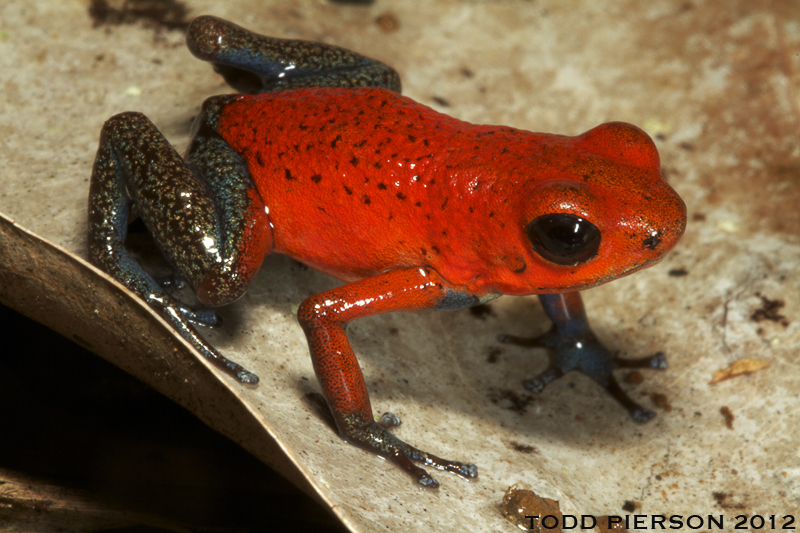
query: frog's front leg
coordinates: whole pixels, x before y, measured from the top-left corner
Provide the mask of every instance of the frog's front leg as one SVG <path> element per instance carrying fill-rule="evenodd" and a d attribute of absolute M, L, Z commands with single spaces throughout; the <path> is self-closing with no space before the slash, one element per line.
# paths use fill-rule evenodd
<path fill-rule="evenodd" d="M 346 325 L 354 319 L 390 311 L 409 311 L 429 309 L 449 309 L 476 304 L 476 298 L 452 288 L 431 268 L 409 268 L 390 271 L 313 296 L 304 301 L 298 311 L 298 317 L 307 337 L 315 370 L 340 433 L 348 441 L 394 462 L 425 487 L 438 488 L 438 482 L 414 462 L 455 473 L 463 477 L 472 478 L 477 477 L 477 469 L 475 465 L 442 459 L 406 444 L 388 431 L 387 427 L 396 426 L 399 421 L 390 414 L 384 415 L 381 423 L 375 422 L 368 393 L 360 367 L 345 332 Z"/>
<path fill-rule="evenodd" d="M 599 340 L 590 327 L 581 297 L 577 291 L 572 293 L 539 295 L 539 298 L 546 313 L 553 323 L 552 328 L 543 335 L 532 338 L 524 338 L 507 335 L 500 336 L 499 341 L 530 347 L 541 347 L 550 350 L 550 364 L 542 373 L 524 382 L 524 386 L 532 392 L 539 393 L 550 383 L 572 370 L 578 370 L 589 376 L 608 391 L 631 415 L 637 422 L 644 423 L 656 416 L 654 412 L 639 405 L 624 392 L 613 375 L 612 371 L 619 368 L 639 368 L 664 369 L 668 366 L 663 352 L 659 352 L 651 356 L 637 359 L 622 359 L 611 353 Z"/>
<path fill-rule="evenodd" d="M 227 83 L 241 92 L 258 93 L 307 87 L 382 87 L 399 93 L 401 89 L 400 77 L 394 69 L 378 61 L 345 49 L 328 44 L 297 40 L 275 38 L 254 33 L 228 21 L 211 16 L 200 16 L 193 20 L 187 31 L 187 45 L 192 54 L 203 60 L 212 62 L 216 71 L 224 77 Z"/>
<path fill-rule="evenodd" d="M 124 247 L 131 204 L 136 201 L 140 215 L 165 257 L 189 284 L 204 305 L 215 306 L 233 301 L 242 295 L 273 243 L 263 203 L 251 179 L 245 163 L 208 125 L 208 107 L 214 105 L 213 99 L 208 102 L 196 125 L 197 132 L 185 162 L 146 117 L 139 113 L 123 113 L 108 120 L 103 127 L 91 181 L 89 200 L 89 257 L 92 262 L 121 282 L 164 316 L 185 339 L 216 365 L 245 383 L 257 383 L 257 376 L 224 357 L 203 339 L 191 323 L 210 323 L 210 313 L 194 310 L 174 299 L 150 276 Z"/>

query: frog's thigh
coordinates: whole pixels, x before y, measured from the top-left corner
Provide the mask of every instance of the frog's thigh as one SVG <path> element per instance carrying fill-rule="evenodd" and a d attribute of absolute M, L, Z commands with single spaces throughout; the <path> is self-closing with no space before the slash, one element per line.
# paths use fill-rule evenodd
<path fill-rule="evenodd" d="M 96 234 L 95 240 L 98 255 L 103 256 L 103 242 L 124 242 L 126 220 L 110 220 L 115 213 L 127 212 L 128 195 L 137 203 L 141 217 L 167 259 L 193 287 L 205 305 L 219 305 L 236 299 L 243 293 L 257 269 L 253 256 L 257 256 L 259 265 L 271 243 L 271 235 L 254 239 L 248 230 L 238 236 L 230 230 L 248 216 L 239 214 L 232 222 L 226 219 L 230 206 L 219 206 L 227 197 L 219 199 L 205 178 L 206 170 L 203 164 L 189 166 L 150 121 L 141 113 L 123 113 L 108 120 L 104 126 L 90 194 L 90 221 Z M 258 212 L 264 216 L 254 216 L 256 227 L 266 217 L 260 197 L 245 189 L 231 195 L 236 201 L 229 202 L 236 208 L 242 207 L 245 213 Z"/>
<path fill-rule="evenodd" d="M 219 217 L 218 224 L 219 240 L 210 245 L 211 250 L 216 248 L 219 258 L 209 273 L 195 289 L 200 299 L 210 305 L 218 305 L 234 300 L 242 295 L 259 269 L 265 256 L 273 249 L 274 242 L 270 223 L 265 206 L 245 160 L 219 134 L 216 129 L 217 120 L 229 97 L 213 97 L 206 101 L 195 125 L 196 134 L 187 150 L 186 159 L 190 167 L 207 186 Z"/>

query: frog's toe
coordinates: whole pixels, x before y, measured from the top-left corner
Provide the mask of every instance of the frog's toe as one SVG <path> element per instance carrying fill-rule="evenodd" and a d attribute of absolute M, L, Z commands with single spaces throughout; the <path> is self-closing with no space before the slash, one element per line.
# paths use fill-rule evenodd
<path fill-rule="evenodd" d="M 241 384 L 254 385 L 259 382 L 258 376 L 244 368 L 240 365 L 226 358 L 217 352 L 207 354 L 200 351 L 204 356 L 211 360 L 211 362 L 239 381 Z"/>
<path fill-rule="evenodd" d="M 651 410 L 641 407 L 637 410 L 631 412 L 631 417 L 638 423 L 642 424 L 647 422 L 656 416 L 656 413 Z"/>
<path fill-rule="evenodd" d="M 447 466 L 443 467 L 431 463 L 429 466 L 456 474 L 465 479 L 475 479 L 478 475 L 478 470 L 476 465 L 444 460 L 429 454 L 424 454 L 429 457 L 447 463 Z M 439 488 L 439 482 L 422 469 L 416 468 L 423 473 L 417 477 L 417 483 L 427 488 L 435 489 Z"/>
<path fill-rule="evenodd" d="M 477 467 L 471 464 L 444 459 L 423 451 L 404 442 L 386 428 L 399 424 L 399 418 L 390 413 L 385 413 L 381 419 L 380 423 L 374 420 L 365 420 L 355 417 L 346 421 L 338 419 L 344 423 L 341 432 L 348 441 L 391 461 L 415 479 L 417 483 L 428 488 L 439 488 L 439 483 L 427 471 L 416 464 L 417 463 L 440 470 L 450 472 L 465 478 L 475 478 L 478 474 Z"/>
<path fill-rule="evenodd" d="M 631 417 L 638 423 L 644 423 L 655 417 L 656 413 L 643 407 L 636 402 L 626 393 L 622 389 L 614 377 L 610 374 L 602 380 L 596 380 L 600 385 L 604 387 L 609 394 L 628 411 Z"/>
<path fill-rule="evenodd" d="M 436 469 L 453 473 L 461 477 L 471 479 L 477 477 L 478 473 L 477 465 L 444 459 L 434 455 L 417 449 L 408 445 L 405 445 L 407 449 L 406 454 L 411 459 Z"/>
<path fill-rule="evenodd" d="M 211 327 L 216 327 L 222 325 L 222 320 L 213 309 L 207 308 L 194 309 L 172 296 L 164 295 L 159 301 L 151 301 L 150 304 L 158 307 L 168 314 L 173 314 L 177 312 L 180 316 L 175 319 L 187 321 L 195 325 Z"/>
<path fill-rule="evenodd" d="M 547 385 L 563 376 L 563 373 L 561 369 L 555 366 L 550 366 L 545 371 L 534 377 L 523 382 L 523 386 L 532 393 L 538 394 L 542 392 Z"/>
<path fill-rule="evenodd" d="M 187 341 L 205 358 L 212 364 L 236 379 L 241 383 L 250 384 L 258 384 L 258 377 L 245 369 L 240 365 L 228 359 L 202 338 L 194 327 L 194 323 L 209 325 L 219 324 L 219 320 L 214 312 L 209 310 L 195 311 L 165 294 L 158 298 L 152 298 L 148 303 L 158 311 L 176 330 L 183 338 Z"/>
<path fill-rule="evenodd" d="M 209 327 L 218 327 L 222 325 L 222 319 L 213 309 L 197 309 L 195 310 L 185 307 L 182 311 L 186 319 L 193 323 Z"/>
<path fill-rule="evenodd" d="M 666 369 L 668 365 L 664 352 L 660 351 L 650 356 L 630 359 L 623 359 L 615 356 L 611 358 L 616 368 L 636 368 L 662 370 Z"/>
<path fill-rule="evenodd" d="M 242 368 L 242 370 L 236 374 L 236 378 L 243 384 L 254 385 L 259 382 L 259 377 L 255 374 Z"/>
<path fill-rule="evenodd" d="M 464 478 L 472 479 L 477 478 L 478 474 L 478 469 L 476 465 L 472 464 L 461 464 L 461 467 L 457 471 L 453 472 Z"/>
<path fill-rule="evenodd" d="M 417 478 L 417 483 L 427 488 L 434 489 L 438 489 L 440 485 L 438 481 L 426 473 Z"/>
<path fill-rule="evenodd" d="M 385 412 L 381 417 L 378 422 L 382 427 L 387 428 L 397 427 L 401 425 L 402 421 L 398 416 L 390 412 Z"/>
<path fill-rule="evenodd" d="M 667 361 L 664 352 L 657 352 L 657 353 L 645 359 L 649 359 L 650 364 L 649 367 L 654 369 L 663 370 L 667 369 Z"/>

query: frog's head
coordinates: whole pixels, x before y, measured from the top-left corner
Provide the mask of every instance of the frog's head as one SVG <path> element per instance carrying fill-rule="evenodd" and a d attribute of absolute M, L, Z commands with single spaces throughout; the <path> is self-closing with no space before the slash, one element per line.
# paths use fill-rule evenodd
<path fill-rule="evenodd" d="M 684 231 L 686 220 L 685 203 L 662 177 L 657 149 L 648 135 L 634 126 L 623 123 L 607 123 L 578 136 L 564 139 L 565 143 L 546 156 L 547 177 L 534 183 L 525 208 L 521 228 L 525 235 L 521 238 L 530 246 L 528 260 L 534 262 L 538 280 L 537 292 L 554 292 L 591 287 L 628 274 L 656 263 L 676 245 Z"/>

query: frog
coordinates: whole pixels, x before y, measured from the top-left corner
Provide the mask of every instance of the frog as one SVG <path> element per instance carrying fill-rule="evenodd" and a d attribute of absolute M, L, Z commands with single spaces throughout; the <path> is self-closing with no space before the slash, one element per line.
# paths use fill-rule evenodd
<path fill-rule="evenodd" d="M 237 93 L 208 97 L 194 121 L 187 149 L 180 155 L 150 120 L 137 111 L 117 114 L 103 124 L 90 182 L 88 217 L 88 254 L 92 263 L 116 279 L 162 315 L 200 354 L 245 386 L 257 387 L 258 377 L 214 348 L 197 329 L 218 324 L 215 308 L 241 299 L 268 254 L 279 253 L 344 282 L 340 286 L 308 297 L 298 306 L 297 315 L 329 413 L 344 440 L 391 461 L 425 488 L 439 487 L 429 468 L 471 479 L 479 475 L 475 464 L 441 458 L 402 441 L 390 430 L 401 422 L 392 412 L 376 418 L 356 355 L 347 337 L 346 325 L 359 318 L 395 311 L 460 310 L 481 305 L 501 295 L 537 296 L 553 327 L 533 339 L 500 334 L 498 341 L 546 349 L 551 358 L 547 369 L 522 384 L 534 393 L 574 369 L 584 373 L 602 386 L 640 423 L 655 415 L 626 395 L 612 373 L 619 368 L 667 368 L 663 352 L 637 359 L 622 359 L 603 344 L 590 327 L 580 292 L 656 264 L 677 244 L 686 226 L 686 205 L 662 175 L 658 151 L 652 139 L 640 128 L 623 122 L 604 123 L 576 136 L 532 132 L 505 126 L 470 124 L 403 96 L 398 72 L 381 62 L 330 44 L 263 36 L 214 16 L 200 16 L 192 21 L 185 38 L 191 54 L 209 63 Z M 175 296 L 171 282 L 154 278 L 124 245 L 134 208 L 181 283 L 188 284 L 200 304 L 188 305 Z"/>

